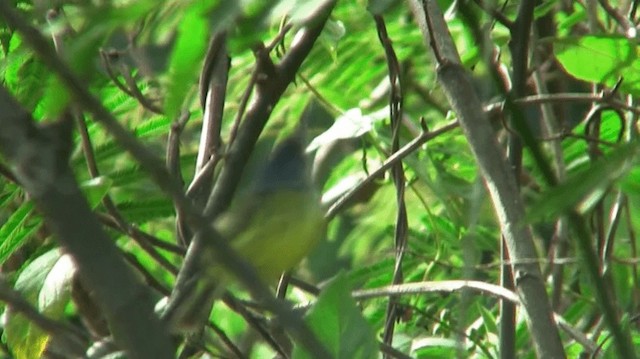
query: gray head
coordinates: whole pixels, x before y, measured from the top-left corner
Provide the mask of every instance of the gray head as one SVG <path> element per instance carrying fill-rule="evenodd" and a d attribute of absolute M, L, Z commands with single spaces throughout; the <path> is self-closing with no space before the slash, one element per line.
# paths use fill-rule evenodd
<path fill-rule="evenodd" d="M 309 180 L 303 144 L 296 135 L 285 140 L 276 147 L 254 185 L 255 192 L 260 193 L 266 193 L 274 191 L 286 189 L 293 190 L 302 190 L 309 187 Z"/>

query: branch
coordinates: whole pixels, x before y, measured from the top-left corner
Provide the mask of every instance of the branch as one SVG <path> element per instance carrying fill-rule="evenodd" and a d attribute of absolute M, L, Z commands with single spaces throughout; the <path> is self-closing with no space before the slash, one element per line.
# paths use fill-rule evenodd
<path fill-rule="evenodd" d="M 212 218 L 223 212 L 229 205 L 238 185 L 238 181 L 258 139 L 273 109 L 286 89 L 293 80 L 300 67 L 310 52 L 335 4 L 335 0 L 325 2 L 305 28 L 300 31 L 295 42 L 280 63 L 276 64 L 271 63 L 268 54 L 263 52 L 269 49 L 262 48 L 257 50 L 258 69 L 259 73 L 253 100 L 238 131 L 238 135 L 228 150 L 226 163 L 223 169 L 207 204 L 206 216 Z"/>
<path fill-rule="evenodd" d="M 376 179 L 404 158 L 412 153 L 430 140 L 442 134 L 452 130 L 459 126 L 458 121 L 453 121 L 433 131 L 425 131 L 419 136 L 404 146 L 388 158 L 381 166 L 370 173 L 363 181 L 359 183 L 338 199 L 328 210 L 325 218 L 329 221 L 335 217 L 349 202 L 353 198 L 367 185 Z"/>
<path fill-rule="evenodd" d="M 95 299 L 102 307 L 116 341 L 133 358 L 171 358 L 174 351 L 167 333 L 152 311 L 153 306 L 149 291 L 140 283 L 126 264 L 112 240 L 106 234 L 92 212 L 67 163 L 68 157 L 63 148 L 67 146 L 57 134 L 55 128 L 37 128 L 30 114 L 23 109 L 4 87 L 0 87 L 0 106 L 3 110 L 0 120 L 0 151 L 12 166 L 16 176 L 33 199 L 60 243 L 73 258 L 83 282 L 95 295 Z"/>
<path fill-rule="evenodd" d="M 444 281 L 431 281 L 401 284 L 393 285 L 371 289 L 356 290 L 352 292 L 353 299 L 360 300 L 397 295 L 401 295 L 420 294 L 436 292 L 453 292 L 465 289 L 471 289 L 485 294 L 489 294 L 499 298 L 507 300 L 515 304 L 521 304 L 517 294 L 501 286 L 479 281 L 467 280 L 448 280 Z"/>
<path fill-rule="evenodd" d="M 412 0 L 410 4 L 415 17 L 423 33 L 424 41 L 431 46 L 434 55 L 438 62 L 437 77 L 452 107 L 455 112 L 484 178 L 493 202 L 510 255 L 514 262 L 513 266 L 516 282 L 516 288 L 527 314 L 527 320 L 538 356 L 546 358 L 565 358 L 563 346 L 555 323 L 552 316 L 552 312 L 538 265 L 521 263 L 520 259 L 537 257 L 530 229 L 524 222 L 524 209 L 514 177 L 498 144 L 493 131 L 487 120 L 480 101 L 468 74 L 462 65 L 440 10 L 434 1 L 426 0 L 422 1 Z"/>

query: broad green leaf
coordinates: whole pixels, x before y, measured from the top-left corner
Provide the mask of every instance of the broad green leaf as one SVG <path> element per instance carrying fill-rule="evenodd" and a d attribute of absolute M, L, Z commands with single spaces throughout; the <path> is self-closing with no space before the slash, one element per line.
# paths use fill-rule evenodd
<path fill-rule="evenodd" d="M 412 344 L 411 354 L 418 358 L 443 358 L 441 359 L 456 357 L 457 343 L 455 340 L 447 338 L 430 337 L 416 339 Z"/>
<path fill-rule="evenodd" d="M 556 57 L 569 74 L 581 80 L 612 86 L 622 77 L 621 91 L 636 95 L 640 95 L 640 62 L 637 45 L 634 41 L 621 36 L 585 36 L 583 37 L 569 37 L 554 41 L 554 52 Z"/>
<path fill-rule="evenodd" d="M 306 317 L 306 321 L 318 338 L 337 359 L 367 359 L 376 357 L 377 349 L 374 333 L 358 308 L 350 293 L 348 282 L 345 276 L 340 275 L 328 286 L 324 289 L 317 301 Z M 302 347 L 295 345 L 292 359 L 315 358 L 315 356 L 309 354 Z"/>
<path fill-rule="evenodd" d="M 527 216 L 528 220 L 533 221 L 548 218 L 552 218 L 570 209 L 575 208 L 579 205 L 583 211 L 591 206 L 606 190 L 611 184 L 629 171 L 638 153 L 639 148 L 638 143 L 633 142 L 620 146 L 605 157 L 600 159 L 588 168 L 572 175 L 563 183 L 543 193 L 530 210 Z"/>
<path fill-rule="evenodd" d="M 55 263 L 47 273 L 38 296 L 38 309 L 49 317 L 59 319 L 63 317 L 65 308 L 69 301 L 72 287 L 72 283 L 75 272 L 75 266 L 70 255 L 65 254 L 59 257 Z"/>
<path fill-rule="evenodd" d="M 58 78 L 49 76 L 45 89 L 43 97 L 37 112 L 41 112 L 42 116 L 46 118 L 55 118 L 59 116 L 62 111 L 66 108 L 70 98 L 70 96 L 66 88 Z"/>
<path fill-rule="evenodd" d="M 15 355 L 17 359 L 28 359 L 41 357 L 49 339 L 49 336 L 19 313 L 10 313 L 7 318 L 7 322 L 4 333 L 6 343 Z M 16 282 L 15 287 L 27 301 L 35 305 L 39 303 L 39 299 L 43 286 L 49 275 L 51 270 L 59 260 L 61 253 L 58 249 L 54 249 L 37 258 L 26 267 L 20 274 Z M 54 303 L 49 295 L 49 299 L 42 302 L 49 304 Z"/>

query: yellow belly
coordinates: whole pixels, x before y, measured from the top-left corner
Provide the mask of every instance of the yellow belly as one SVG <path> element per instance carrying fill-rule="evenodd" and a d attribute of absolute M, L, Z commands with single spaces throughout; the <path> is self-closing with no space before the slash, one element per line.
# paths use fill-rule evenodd
<path fill-rule="evenodd" d="M 314 194 L 300 191 L 280 191 L 276 194 L 268 194 L 255 199 L 250 211 L 239 210 L 231 212 L 222 218 L 216 225 L 224 235 L 228 237 L 233 248 L 256 268 L 259 274 L 265 281 L 272 282 L 284 271 L 291 269 L 301 261 L 325 235 L 325 224 L 324 215 Z"/>

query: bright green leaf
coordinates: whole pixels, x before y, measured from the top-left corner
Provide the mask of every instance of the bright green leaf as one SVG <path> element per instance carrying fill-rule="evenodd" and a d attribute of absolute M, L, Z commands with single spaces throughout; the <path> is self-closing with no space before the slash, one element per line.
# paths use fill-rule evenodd
<path fill-rule="evenodd" d="M 486 329 L 488 333 L 498 333 L 498 327 L 496 323 L 496 319 L 494 314 L 487 309 L 486 306 L 482 305 L 477 305 L 477 307 L 483 319 L 483 322 Z"/>
<path fill-rule="evenodd" d="M 168 118 L 175 118 L 181 109 L 186 95 L 196 82 L 200 64 L 204 56 L 207 42 L 209 37 L 208 24 L 204 15 L 203 10 L 199 7 L 193 6 L 187 12 L 182 21 L 178 30 L 178 36 L 175 47 L 171 55 L 169 85 L 165 106 L 166 114 Z"/>
<path fill-rule="evenodd" d="M 554 52 L 558 60 L 569 74 L 581 80 L 612 86 L 621 78 L 623 79 L 621 86 L 622 90 L 631 94 L 640 95 L 640 60 L 638 56 L 637 44 L 630 39 L 620 36 L 585 36 L 583 37 L 569 37 L 554 41 Z"/>
<path fill-rule="evenodd" d="M 25 202 L 17 208 L 0 228 L 0 263 L 4 263 L 11 254 L 28 240 L 33 232 L 38 229 L 42 221 L 40 217 L 32 217 L 33 206 L 33 202 Z"/>
<path fill-rule="evenodd" d="M 42 101 L 40 104 L 41 107 L 38 112 L 42 112 L 42 116 L 46 118 L 55 118 L 59 116 L 62 111 L 66 108 L 71 97 L 65 87 L 57 77 L 49 77 L 49 81 L 47 81 Z"/>
<path fill-rule="evenodd" d="M 457 344 L 455 340 L 446 338 L 430 337 L 415 339 L 411 349 L 412 354 L 419 358 L 443 358 L 441 359 L 456 357 Z"/>

